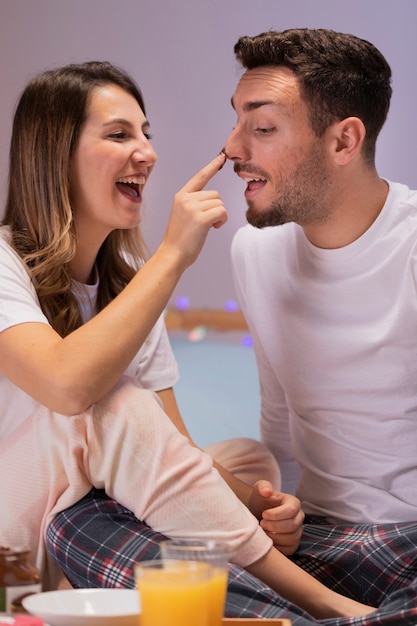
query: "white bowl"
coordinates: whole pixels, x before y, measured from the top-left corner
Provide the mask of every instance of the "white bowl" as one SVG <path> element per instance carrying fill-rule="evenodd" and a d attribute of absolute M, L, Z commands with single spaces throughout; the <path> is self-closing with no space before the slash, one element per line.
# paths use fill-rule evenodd
<path fill-rule="evenodd" d="M 138 626 L 140 610 L 139 594 L 136 590 L 126 589 L 66 589 L 58 591 L 52 591 L 29 595 L 22 599 L 22 603 L 26 611 L 41 618 L 51 626 Z"/>
<path fill-rule="evenodd" d="M 0 613 L 0 624 L 8 624 L 12 625 L 15 624 L 15 617 L 12 617 L 8 616 L 4 613 Z M 44 623 L 44 626 L 49 626 L 48 624 Z"/>

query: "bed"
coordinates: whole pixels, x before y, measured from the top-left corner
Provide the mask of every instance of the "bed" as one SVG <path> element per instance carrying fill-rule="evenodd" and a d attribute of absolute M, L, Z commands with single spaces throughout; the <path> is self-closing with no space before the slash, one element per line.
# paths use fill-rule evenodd
<path fill-rule="evenodd" d="M 258 376 L 254 352 L 251 343 L 251 339 L 245 324 L 236 315 L 233 324 L 230 317 L 226 317 L 227 323 L 220 325 L 209 321 L 206 312 L 199 316 L 189 314 L 188 323 L 176 324 L 169 317 L 167 325 L 172 346 L 180 368 L 180 378 L 175 390 L 181 413 L 192 437 L 199 446 L 205 446 L 220 440 L 241 436 L 259 439 L 259 420 L 260 406 Z"/>

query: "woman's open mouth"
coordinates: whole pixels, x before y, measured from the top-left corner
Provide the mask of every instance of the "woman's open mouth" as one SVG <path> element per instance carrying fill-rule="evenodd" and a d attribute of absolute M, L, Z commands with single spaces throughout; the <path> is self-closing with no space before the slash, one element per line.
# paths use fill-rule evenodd
<path fill-rule="evenodd" d="M 135 201 L 141 200 L 142 196 L 141 192 L 146 181 L 146 178 L 143 174 L 138 176 L 129 176 L 121 178 L 116 181 L 116 185 L 121 193 Z"/>

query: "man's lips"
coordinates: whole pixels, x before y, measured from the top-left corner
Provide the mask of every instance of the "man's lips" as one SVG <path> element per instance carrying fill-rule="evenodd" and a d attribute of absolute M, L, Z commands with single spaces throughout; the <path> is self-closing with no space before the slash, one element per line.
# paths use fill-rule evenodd
<path fill-rule="evenodd" d="M 264 187 L 267 182 L 266 178 L 259 176 L 253 175 L 243 172 L 237 172 L 239 177 L 246 182 L 247 186 L 245 191 L 245 195 L 249 195 L 258 191 Z"/>

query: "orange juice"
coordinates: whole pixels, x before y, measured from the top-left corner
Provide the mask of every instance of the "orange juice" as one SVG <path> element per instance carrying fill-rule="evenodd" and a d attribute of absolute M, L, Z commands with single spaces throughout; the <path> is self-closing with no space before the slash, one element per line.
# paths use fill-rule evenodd
<path fill-rule="evenodd" d="M 171 559 L 189 561 L 195 561 L 209 563 L 212 568 L 212 576 L 210 584 L 210 621 L 209 626 L 221 626 L 223 617 L 226 593 L 227 589 L 228 559 L 230 552 L 230 548 L 225 542 L 221 542 L 214 539 L 199 540 L 183 538 L 175 538 L 177 539 L 166 540 L 160 543 L 160 548 L 162 560 L 169 560 Z"/>
<path fill-rule="evenodd" d="M 138 564 L 135 568 L 137 587 L 140 593 L 141 615 L 141 626 L 209 626 L 209 597 L 211 578 L 210 567 L 204 563 L 193 563 L 191 568 L 188 562 L 170 562 L 163 564 L 153 561 Z"/>
<path fill-rule="evenodd" d="M 209 601 L 210 605 L 209 610 L 209 626 L 221 626 L 223 617 L 227 585 L 227 569 L 223 568 L 213 568 L 212 576 L 211 576 L 209 588 L 210 588 L 209 597 Z"/>

